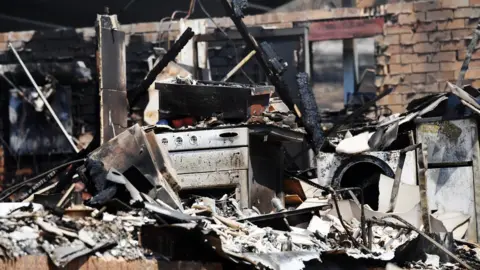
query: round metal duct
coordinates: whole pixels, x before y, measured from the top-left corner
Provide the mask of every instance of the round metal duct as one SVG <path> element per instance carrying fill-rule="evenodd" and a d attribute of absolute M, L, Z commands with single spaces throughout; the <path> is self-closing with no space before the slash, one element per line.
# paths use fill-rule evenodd
<path fill-rule="evenodd" d="M 381 174 L 394 178 L 394 173 L 390 166 L 384 161 L 376 157 L 367 155 L 362 155 L 360 156 L 355 156 L 344 161 L 335 172 L 333 177 L 332 186 L 336 189 L 343 187 L 358 187 L 362 188 L 365 198 L 365 203 L 369 205 L 374 210 L 378 210 L 379 187 L 378 189 L 379 179 Z M 347 193 L 344 197 L 350 197 Z"/>

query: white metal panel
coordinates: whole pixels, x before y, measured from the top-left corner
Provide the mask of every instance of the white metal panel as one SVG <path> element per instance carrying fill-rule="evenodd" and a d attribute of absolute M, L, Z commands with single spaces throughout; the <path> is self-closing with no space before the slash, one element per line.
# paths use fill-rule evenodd
<path fill-rule="evenodd" d="M 462 119 L 464 120 L 440 121 L 428 123 L 421 123 L 417 125 L 417 135 L 418 141 L 427 145 L 428 149 L 428 162 L 432 163 L 453 162 L 472 161 L 475 141 L 477 140 L 477 126 L 475 120 L 471 119 Z"/>
<path fill-rule="evenodd" d="M 248 147 L 244 147 L 240 148 L 232 148 L 209 150 L 188 151 L 182 152 L 174 152 L 170 153 L 173 165 L 177 172 L 177 174 L 196 173 L 221 171 L 239 169 L 248 169 L 249 164 L 248 159 L 249 161 Z"/>
<path fill-rule="evenodd" d="M 175 132 L 156 134 L 157 142 L 166 146 L 169 151 L 179 151 L 192 150 L 205 149 L 229 147 L 248 146 L 249 138 L 249 133 L 248 128 L 224 128 L 220 129 L 216 129 L 195 131 Z"/>
<path fill-rule="evenodd" d="M 246 181 L 247 177 L 247 170 L 233 170 L 231 171 L 226 171 L 211 173 L 207 173 L 185 174 L 179 175 L 179 183 L 182 188 L 185 189 L 210 188 L 235 186 L 244 181 Z"/>
<path fill-rule="evenodd" d="M 455 168 L 427 169 L 427 196 L 430 210 L 440 210 L 459 212 L 470 215 L 475 213 L 474 188 L 473 173 L 472 167 L 459 167 Z"/>

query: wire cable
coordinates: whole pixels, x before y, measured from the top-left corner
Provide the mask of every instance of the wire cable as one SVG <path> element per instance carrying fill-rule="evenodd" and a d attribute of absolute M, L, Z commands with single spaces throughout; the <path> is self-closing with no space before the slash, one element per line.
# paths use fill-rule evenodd
<path fill-rule="evenodd" d="M 172 22 L 177 14 L 181 13 L 185 13 L 186 15 L 183 19 L 188 19 L 193 13 L 195 9 L 196 0 L 191 0 L 190 2 L 188 11 L 176 10 L 174 11 L 170 17 L 165 17 L 160 20 L 159 27 L 159 33 L 161 28 L 162 23 L 166 20 L 170 20 L 170 23 L 167 30 L 160 33 L 159 38 L 159 44 L 161 44 L 163 40 L 163 36 L 166 31 L 168 33 L 167 38 L 167 49 L 170 49 L 170 34 L 172 23 Z"/>
<path fill-rule="evenodd" d="M 85 159 L 78 159 L 60 165 L 47 171 L 36 176 L 26 180 L 7 189 L 3 191 L 1 195 L 0 201 L 2 201 L 10 196 L 26 184 L 32 182 L 45 176 L 55 171 L 76 163 L 83 162 L 85 162 Z M 4 194 L 8 192 L 8 194 L 4 195 Z"/>
<path fill-rule="evenodd" d="M 239 62 L 238 55 L 238 51 L 234 41 L 231 39 L 225 31 L 224 29 L 220 28 L 218 24 L 217 24 L 209 13 L 206 9 L 201 1 L 202 0 L 196 0 L 204 14 L 208 17 L 218 30 L 221 31 L 224 36 L 225 34 L 225 36 L 232 45 L 235 52 L 235 58 L 237 63 Z M 249 80 L 251 84 L 255 84 L 255 83 L 246 73 L 243 69 L 243 67 L 239 69 L 245 77 Z"/>

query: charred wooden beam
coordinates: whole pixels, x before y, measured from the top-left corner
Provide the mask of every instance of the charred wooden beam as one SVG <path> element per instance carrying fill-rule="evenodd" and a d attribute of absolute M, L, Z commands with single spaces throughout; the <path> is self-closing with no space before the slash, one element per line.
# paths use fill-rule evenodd
<path fill-rule="evenodd" d="M 173 45 L 172 47 L 154 67 L 150 70 L 145 78 L 136 88 L 129 91 L 128 94 L 128 98 L 129 102 L 132 107 L 137 101 L 139 97 L 143 94 L 147 94 L 147 91 L 150 86 L 155 80 L 158 74 L 160 74 L 169 62 L 173 61 L 176 57 L 190 40 L 195 34 L 189 26 L 186 30 Z"/>
<path fill-rule="evenodd" d="M 297 82 L 299 89 L 300 96 L 304 110 L 303 121 L 304 126 L 307 132 L 312 135 L 311 140 L 312 147 L 315 153 L 318 153 L 321 149 L 322 146 L 325 139 L 325 136 L 320 124 L 321 122 L 318 112 L 317 104 L 313 93 L 308 83 L 308 75 L 305 73 L 299 73 L 297 76 Z"/>
<path fill-rule="evenodd" d="M 123 131 L 127 126 L 128 108 L 126 82 L 126 64 L 125 41 L 125 33 L 119 30 L 119 25 L 116 15 L 98 15 L 96 24 L 97 38 L 97 66 L 99 78 L 100 112 L 100 143 L 103 144 Z"/>

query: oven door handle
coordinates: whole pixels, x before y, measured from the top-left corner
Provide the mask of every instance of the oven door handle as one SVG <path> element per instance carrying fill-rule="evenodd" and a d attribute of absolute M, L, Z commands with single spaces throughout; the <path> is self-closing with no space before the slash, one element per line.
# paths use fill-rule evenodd
<path fill-rule="evenodd" d="M 233 138 L 238 137 L 239 134 L 235 132 L 222 132 L 224 133 L 220 133 L 219 136 L 222 138 Z"/>

